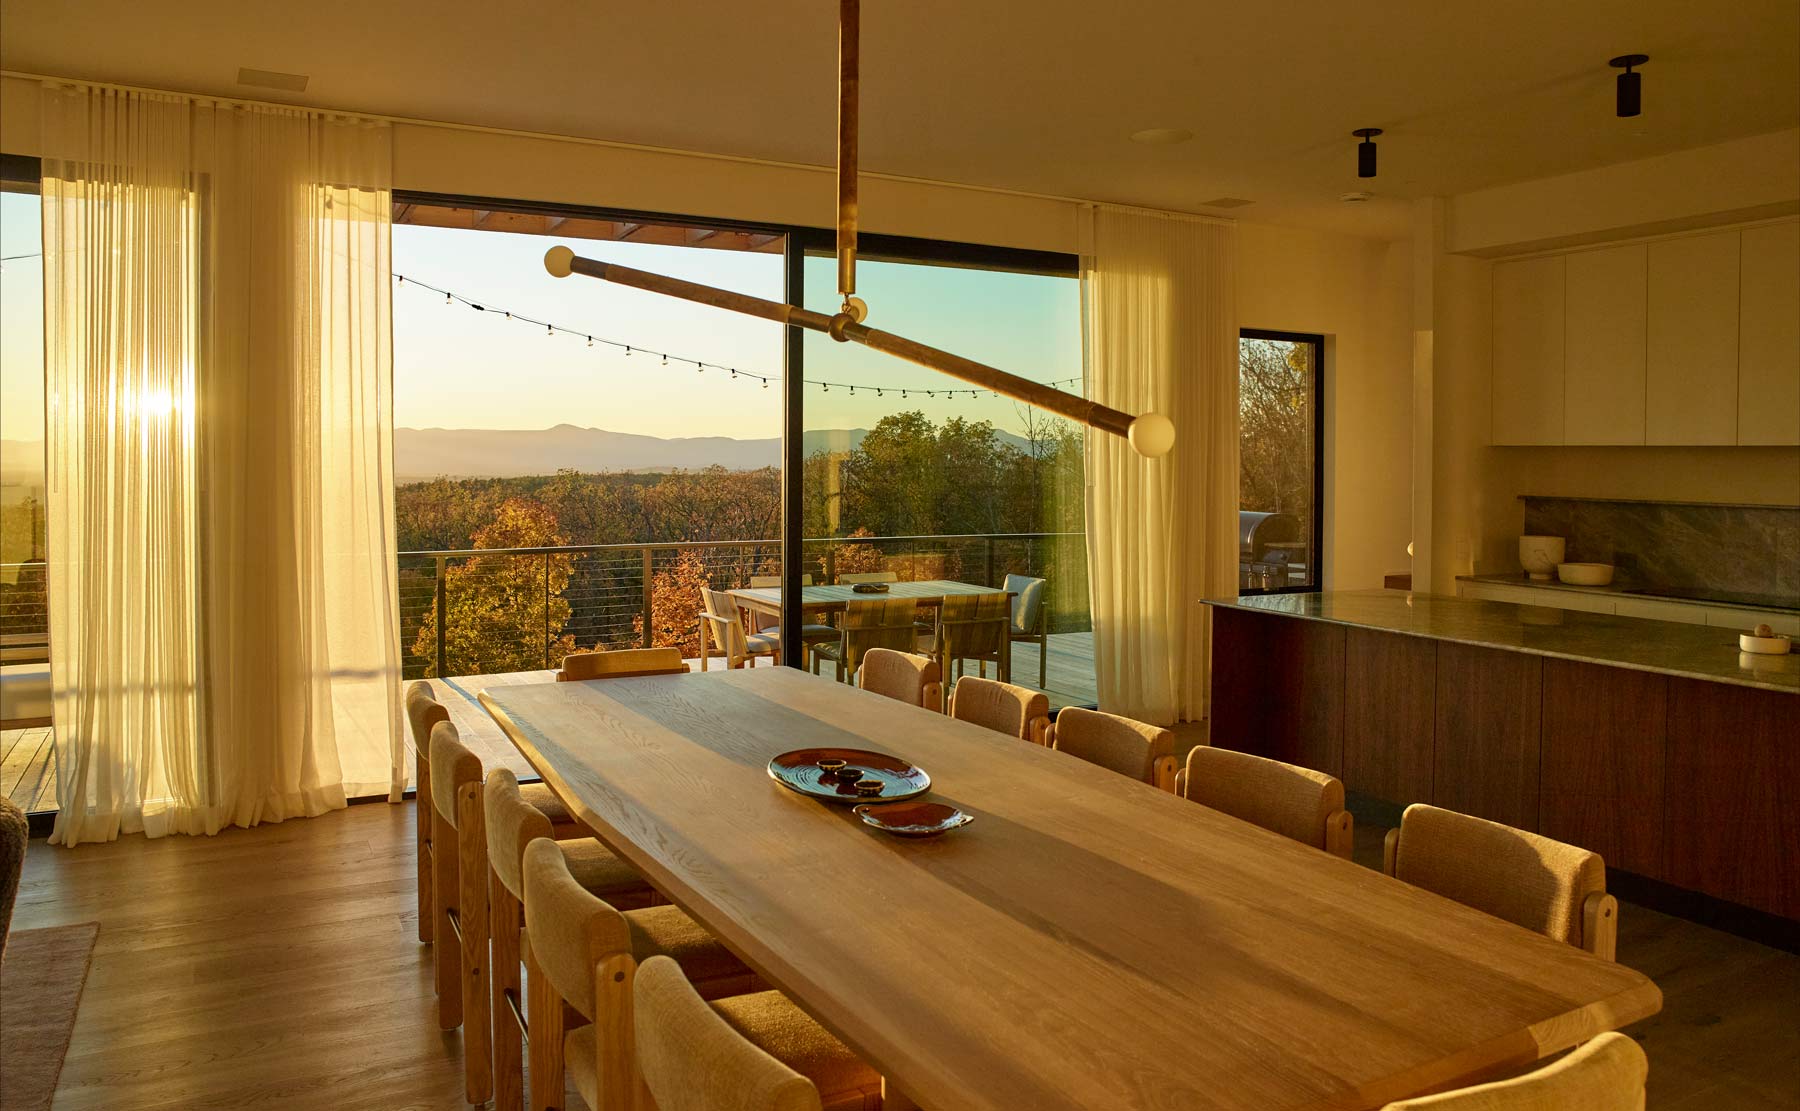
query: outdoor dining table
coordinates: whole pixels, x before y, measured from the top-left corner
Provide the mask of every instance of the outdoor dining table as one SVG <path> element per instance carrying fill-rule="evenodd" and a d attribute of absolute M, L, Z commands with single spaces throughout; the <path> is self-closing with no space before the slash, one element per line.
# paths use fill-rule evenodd
<path fill-rule="evenodd" d="M 857 593 L 853 584 L 810 585 L 801 587 L 801 608 L 804 616 L 823 616 L 844 611 L 852 601 L 876 598 L 905 598 L 914 600 L 920 609 L 932 609 L 942 605 L 944 599 L 951 596 L 1005 593 L 1011 599 L 1015 592 L 951 580 L 924 580 L 883 584 L 889 589 L 879 592 Z M 779 587 L 764 588 L 738 588 L 726 592 L 744 609 L 779 620 L 782 592 Z M 1010 680 L 1011 636 L 1000 638 L 998 669 L 1001 680 Z"/>
<path fill-rule="evenodd" d="M 1660 991 L 1640 973 L 1067 755 L 786 667 L 489 688 L 479 698 L 527 760 L 614 851 L 925 1109 L 1217 1109 L 1362 1108 L 1518 1068 L 1660 1010 Z M 773 782 L 765 767 L 780 752 L 823 745 L 873 749 L 914 763 L 932 778 L 929 797 L 969 812 L 973 823 L 935 839 L 900 839 L 863 825 L 848 808 L 801 796 Z"/>

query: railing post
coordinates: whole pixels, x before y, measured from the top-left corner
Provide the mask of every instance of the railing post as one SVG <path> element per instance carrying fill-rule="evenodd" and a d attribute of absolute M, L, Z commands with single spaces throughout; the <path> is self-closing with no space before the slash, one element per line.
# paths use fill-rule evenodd
<path fill-rule="evenodd" d="M 550 590 L 550 556 L 547 551 L 543 555 L 544 607 L 543 611 L 544 619 L 544 667 L 547 671 L 551 665 Z"/>
<path fill-rule="evenodd" d="M 642 550 L 642 601 L 643 647 L 647 648 L 654 647 L 653 616 L 653 550 L 646 545 Z"/>
<path fill-rule="evenodd" d="M 448 623 L 446 561 L 444 556 L 437 556 L 435 561 L 434 600 L 437 614 L 434 677 L 445 678 L 447 670 L 446 633 Z"/>

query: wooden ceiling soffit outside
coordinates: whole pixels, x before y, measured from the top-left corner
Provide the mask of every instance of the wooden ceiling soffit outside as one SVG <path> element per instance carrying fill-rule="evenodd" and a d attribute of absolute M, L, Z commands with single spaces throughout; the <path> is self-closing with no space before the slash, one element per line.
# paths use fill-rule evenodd
<path fill-rule="evenodd" d="M 548 236 L 564 239 L 615 241 L 721 250 L 779 253 L 783 250 L 782 235 L 619 220 L 396 202 L 392 221 L 402 224 Z"/>

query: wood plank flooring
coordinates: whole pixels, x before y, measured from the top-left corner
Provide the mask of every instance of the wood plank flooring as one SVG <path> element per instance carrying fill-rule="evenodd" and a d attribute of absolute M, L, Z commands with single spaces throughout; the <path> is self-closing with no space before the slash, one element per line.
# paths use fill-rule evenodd
<path fill-rule="evenodd" d="M 323 816 L 202 838 L 128 839 L 70 850 L 31 842 L 13 928 L 22 929 L 85 921 L 101 922 L 95 955 L 55 1105 L 58 1111 L 213 1109 L 461 1109 L 460 1038 L 436 1030 L 428 949 L 417 943 L 414 922 L 414 821 L 410 804 L 364 804 Z M 1791 1109 L 1800 1098 L 1800 958 L 1631 905 L 1621 914 L 1620 958 L 1657 980 L 1665 995 L 1665 1011 L 1632 1030 L 1651 1055 L 1650 1111 Z M 1359 829 L 1359 860 L 1378 862 L 1381 829 Z"/>
<path fill-rule="evenodd" d="M 0 730 L 0 795 L 9 799 L 27 812 L 55 808 L 55 757 L 51 728 L 37 727 Z"/>

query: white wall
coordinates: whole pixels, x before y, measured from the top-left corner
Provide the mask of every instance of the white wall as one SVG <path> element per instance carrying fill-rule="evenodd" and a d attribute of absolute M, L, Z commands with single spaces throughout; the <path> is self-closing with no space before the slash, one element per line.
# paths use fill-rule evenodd
<path fill-rule="evenodd" d="M 1239 314 L 1242 327 L 1321 333 L 1326 336 L 1325 531 L 1325 588 L 1358 589 L 1380 587 L 1384 573 L 1407 571 L 1410 524 L 1409 416 L 1411 383 L 1411 264 L 1408 245 L 1248 222 L 1240 226 Z"/>

